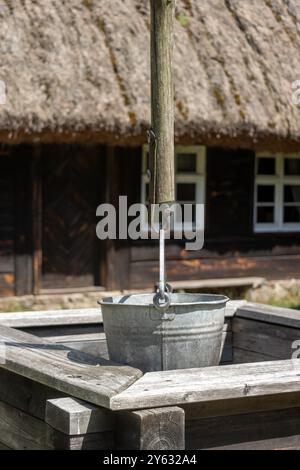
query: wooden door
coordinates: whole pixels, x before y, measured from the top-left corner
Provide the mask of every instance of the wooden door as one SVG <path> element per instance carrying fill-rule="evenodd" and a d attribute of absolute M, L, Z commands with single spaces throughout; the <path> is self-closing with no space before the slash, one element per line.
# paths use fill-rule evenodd
<path fill-rule="evenodd" d="M 100 270 L 100 243 L 96 237 L 96 209 L 101 201 L 101 149 L 97 147 L 73 146 L 60 145 L 62 146 L 49 146 L 43 150 L 42 163 L 42 288 L 55 288 L 88 287 L 100 284 L 99 274 Z"/>

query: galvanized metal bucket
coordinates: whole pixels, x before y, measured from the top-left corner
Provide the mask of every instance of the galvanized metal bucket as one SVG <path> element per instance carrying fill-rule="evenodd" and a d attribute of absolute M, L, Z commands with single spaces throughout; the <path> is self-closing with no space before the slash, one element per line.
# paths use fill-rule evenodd
<path fill-rule="evenodd" d="M 104 327 L 106 335 L 109 357 L 112 361 L 130 365 L 138 368 L 145 372 L 150 371 L 168 370 L 214 366 L 219 364 L 226 303 L 230 299 L 221 295 L 197 294 L 171 294 L 170 306 L 162 311 L 153 305 L 153 294 L 134 295 L 109 297 L 99 301 L 102 308 Z"/>

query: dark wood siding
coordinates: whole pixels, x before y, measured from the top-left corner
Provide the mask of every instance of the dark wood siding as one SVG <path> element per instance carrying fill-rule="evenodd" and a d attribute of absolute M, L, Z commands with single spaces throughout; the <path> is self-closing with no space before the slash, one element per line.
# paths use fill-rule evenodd
<path fill-rule="evenodd" d="M 127 196 L 128 208 L 131 204 L 140 203 L 141 173 L 141 148 L 131 148 L 117 147 L 115 148 L 108 148 L 106 162 L 107 167 L 106 178 L 106 200 L 118 208 L 118 199 L 120 195 Z M 131 240 L 117 240 L 115 241 L 106 241 L 105 283 L 106 287 L 111 290 L 116 289 L 130 289 L 132 285 L 130 274 L 131 264 Z M 119 214 L 117 213 L 117 219 Z"/>
<path fill-rule="evenodd" d="M 92 147 L 59 145 L 42 148 L 42 263 L 42 288 L 82 287 L 99 285 L 100 279 L 99 245 L 96 236 L 96 208 L 101 202 L 101 189 L 103 189 L 103 171 L 100 165 L 104 159 L 104 151 L 99 147 Z"/>
<path fill-rule="evenodd" d="M 6 296 L 15 294 L 20 295 L 30 294 L 32 291 L 32 257 L 31 208 L 31 189 L 30 178 L 32 147 L 25 145 L 8 148 L 4 150 L 0 150 L 0 295 Z"/>
<path fill-rule="evenodd" d="M 13 163 L 9 151 L 0 149 L 0 295 L 13 295 L 15 287 L 14 245 L 15 227 L 15 212 L 14 208 L 15 204 L 15 187 Z"/>

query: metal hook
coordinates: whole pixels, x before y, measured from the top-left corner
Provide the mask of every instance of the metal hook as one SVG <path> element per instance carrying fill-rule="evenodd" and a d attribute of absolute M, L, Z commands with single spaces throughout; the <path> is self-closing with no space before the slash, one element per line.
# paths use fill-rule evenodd
<path fill-rule="evenodd" d="M 170 303 L 170 296 L 168 287 L 166 283 L 165 268 L 165 233 L 164 229 L 160 229 L 159 236 L 160 237 L 159 242 L 159 277 L 158 290 L 153 299 L 153 302 L 156 308 L 161 309 L 165 309 L 169 307 Z"/>

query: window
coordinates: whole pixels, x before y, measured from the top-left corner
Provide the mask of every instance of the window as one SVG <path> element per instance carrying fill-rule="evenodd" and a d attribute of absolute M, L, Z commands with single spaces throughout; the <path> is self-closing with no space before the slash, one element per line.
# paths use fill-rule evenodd
<path fill-rule="evenodd" d="M 300 155 L 284 155 L 278 154 L 274 155 L 258 154 L 256 160 L 255 202 L 254 207 L 254 217 L 255 225 L 254 227 L 256 232 L 289 231 L 300 231 Z"/>
<path fill-rule="evenodd" d="M 175 151 L 175 173 L 176 195 L 176 201 L 182 204 L 193 203 L 204 204 L 205 200 L 205 177 L 205 148 L 201 146 L 186 147 L 182 146 L 176 146 Z M 148 147 L 146 144 L 143 148 L 142 175 L 141 200 L 143 204 L 147 204 L 149 201 L 149 179 L 147 174 L 149 153 Z M 193 224 L 191 220 L 191 229 Z M 195 216 L 193 212 L 193 220 Z"/>

